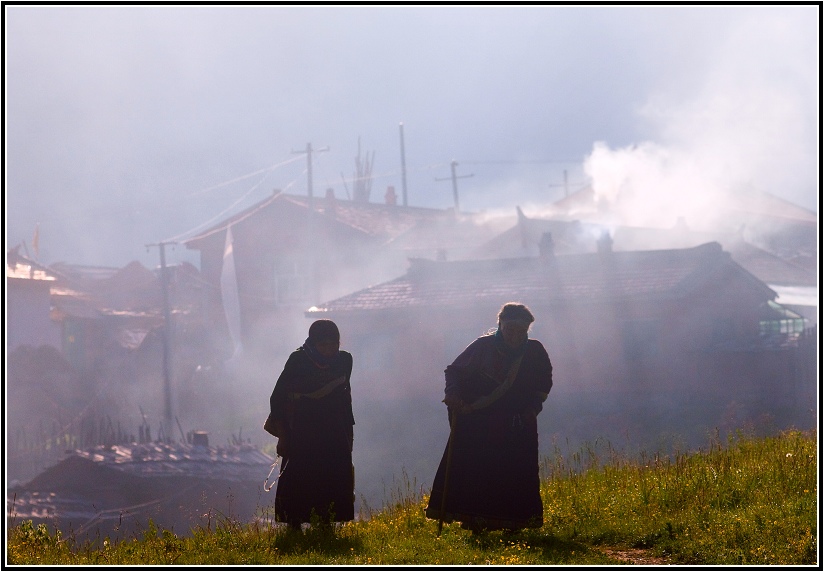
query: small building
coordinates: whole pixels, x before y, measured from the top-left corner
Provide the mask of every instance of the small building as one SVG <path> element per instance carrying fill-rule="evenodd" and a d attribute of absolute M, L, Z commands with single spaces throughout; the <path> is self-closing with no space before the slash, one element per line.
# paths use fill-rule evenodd
<path fill-rule="evenodd" d="M 806 258 L 799 256 L 787 259 L 747 241 L 741 232 L 701 231 L 690 228 L 682 218 L 671 228 L 650 228 L 554 218 L 528 217 L 517 207 L 517 224 L 485 242 L 476 252 L 476 256 L 490 258 L 537 256 L 548 240 L 556 254 L 578 254 L 596 251 L 597 240 L 605 233 L 611 233 L 613 251 L 633 251 L 690 248 L 710 242 L 718 242 L 731 256 L 733 260 L 766 284 L 778 294 L 777 302 L 804 317 L 810 326 L 817 323 L 818 309 L 818 281 L 816 269 L 803 262 Z M 799 252 L 815 251 L 814 245 L 799 246 Z"/>
<path fill-rule="evenodd" d="M 150 521 L 160 530 L 168 530 L 185 537 L 196 527 L 213 528 L 230 520 L 245 523 L 264 516 L 263 509 L 274 500 L 266 498 L 263 485 L 274 461 L 272 457 L 247 444 L 219 447 L 209 446 L 206 434 L 199 434 L 191 443 L 136 442 L 117 445 L 104 445 L 70 452 L 65 458 L 24 484 L 19 483 L 7 489 L 7 523 L 11 525 L 26 520 L 60 529 L 64 538 L 73 535 L 79 541 L 89 540 L 141 538 L 150 528 Z"/>
<path fill-rule="evenodd" d="M 61 337 L 59 325 L 53 322 L 50 317 L 51 307 L 51 290 L 57 280 L 57 274 L 18 253 L 18 247 L 7 252 L 6 265 L 6 352 L 12 351 L 23 345 L 36 347 L 47 345 L 59 349 L 61 345 Z"/>
<path fill-rule="evenodd" d="M 272 332 L 305 334 L 303 310 L 322 301 L 386 280 L 403 272 L 408 256 L 459 260 L 468 256 L 481 241 L 499 228 L 475 215 L 461 213 L 457 215 L 454 210 L 401 206 L 389 200 L 384 204 L 337 199 L 331 191 L 322 200 L 275 191 L 272 196 L 185 241 L 187 248 L 200 251 L 200 268 L 205 284 L 209 327 L 229 339 L 229 332 L 222 299 L 221 281 L 227 249 L 227 232 L 231 229 L 231 246 L 239 306 L 239 325 L 241 341 L 246 349 L 262 348 L 264 355 L 291 350 L 299 339 L 295 335 L 277 336 Z"/>
<path fill-rule="evenodd" d="M 752 419 L 767 414 L 782 424 L 810 422 L 809 412 L 815 397 L 815 351 L 810 349 L 811 336 L 803 333 L 803 319 L 773 302 L 777 294 L 731 258 L 716 242 L 690 248 L 623 252 L 613 251 L 609 241 L 601 241 L 598 252 L 560 255 L 546 248 L 541 256 L 467 261 L 411 260 L 407 273 L 393 280 L 334 299 L 306 312 L 310 319 L 333 318 L 347 335 L 350 350 L 357 358 L 359 381 L 369 395 L 397 393 L 401 387 L 407 395 L 443 396 L 443 369 L 469 342 L 496 326 L 495 317 L 502 304 L 513 300 L 527 304 L 536 316 L 531 335 L 544 343 L 553 362 L 555 383 L 550 401 L 560 404 L 566 424 L 561 432 L 572 430 L 613 432 L 622 425 L 690 432 L 708 430 L 721 423 L 733 407 L 738 417 Z"/>
<path fill-rule="evenodd" d="M 122 268 L 90 267 L 60 263 L 46 267 L 23 256 L 13 249 L 7 255 L 6 271 L 8 292 L 7 305 L 7 454 L 14 462 L 9 464 L 9 479 L 25 480 L 54 462 L 62 452 L 56 439 L 79 439 L 86 425 L 108 416 L 127 423 L 140 419 L 142 410 L 155 420 L 164 408 L 162 357 L 164 321 L 160 280 L 156 274 L 135 261 Z M 171 373 L 177 380 L 174 393 L 188 405 L 180 414 L 184 422 L 195 421 L 206 401 L 195 373 L 199 366 L 208 366 L 209 348 L 201 341 L 206 329 L 197 324 L 198 271 L 191 265 L 173 268 L 169 289 L 172 306 L 174 359 Z"/>

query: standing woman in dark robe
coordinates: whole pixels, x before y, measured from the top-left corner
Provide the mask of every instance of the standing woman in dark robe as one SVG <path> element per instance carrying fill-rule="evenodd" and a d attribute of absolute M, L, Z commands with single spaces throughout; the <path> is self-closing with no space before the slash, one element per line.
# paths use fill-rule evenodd
<path fill-rule="evenodd" d="M 290 355 L 270 397 L 270 417 L 266 424 L 274 424 L 274 433 L 278 437 L 277 454 L 283 458 L 275 498 L 275 521 L 288 523 L 291 528 L 299 529 L 302 523 L 311 521 L 314 513 L 324 523 L 351 521 L 354 517 L 354 468 L 352 464 L 353 429 L 354 423 L 350 384 L 352 357 L 350 353 L 340 350 L 340 335 L 336 324 L 329 320 L 318 320 L 311 324 L 306 342 Z"/>
<path fill-rule="evenodd" d="M 426 513 L 427 517 L 447 522 L 460 521 L 463 527 L 476 532 L 481 530 L 539 528 L 543 523 L 543 507 L 539 489 L 537 417 L 552 386 L 552 366 L 546 350 L 539 341 L 528 338 L 528 330 L 535 317 L 525 305 L 507 302 L 498 314 L 498 327 L 495 333 L 476 338 L 445 370 L 445 397 L 451 429 L 449 441 L 435 476 Z"/>

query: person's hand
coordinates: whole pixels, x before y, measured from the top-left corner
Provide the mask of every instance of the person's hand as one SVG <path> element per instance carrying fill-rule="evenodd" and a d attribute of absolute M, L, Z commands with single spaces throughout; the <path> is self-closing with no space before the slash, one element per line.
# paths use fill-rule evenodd
<path fill-rule="evenodd" d="M 537 418 L 537 413 L 531 408 L 527 408 L 521 414 L 521 418 L 525 421 L 536 422 Z"/>
<path fill-rule="evenodd" d="M 443 400 L 447 407 L 456 412 L 460 413 L 464 413 L 468 411 L 468 405 L 458 396 L 453 394 L 451 395 L 447 395 Z"/>
<path fill-rule="evenodd" d="M 287 457 L 288 451 L 287 445 L 287 441 L 285 437 L 281 436 L 278 440 L 276 447 L 276 452 L 278 456 L 283 457 Z"/>

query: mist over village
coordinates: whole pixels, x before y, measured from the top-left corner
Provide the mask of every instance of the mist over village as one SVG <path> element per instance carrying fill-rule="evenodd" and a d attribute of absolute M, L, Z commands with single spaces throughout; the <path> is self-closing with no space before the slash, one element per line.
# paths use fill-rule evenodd
<path fill-rule="evenodd" d="M 4 449 L 7 515 L 126 538 L 149 519 L 182 534 L 213 509 L 251 522 L 275 497 L 263 488 L 276 459 L 275 438 L 262 429 L 274 383 L 316 319 L 334 320 L 340 330 L 340 347 L 351 354 L 356 509 L 380 508 L 402 477 L 427 493 L 451 431 L 444 400 L 444 370 L 473 340 L 495 330 L 497 313 L 506 302 L 525 303 L 536 317 L 528 336 L 542 342 L 551 360 L 553 386 L 537 420 L 540 452 L 575 451 L 582 443 L 607 442 L 626 452 L 688 450 L 742 430 L 764 435 L 818 426 L 820 64 L 818 28 L 810 6 L 571 7 L 117 6 L 5 6 L 5 370 Z"/>

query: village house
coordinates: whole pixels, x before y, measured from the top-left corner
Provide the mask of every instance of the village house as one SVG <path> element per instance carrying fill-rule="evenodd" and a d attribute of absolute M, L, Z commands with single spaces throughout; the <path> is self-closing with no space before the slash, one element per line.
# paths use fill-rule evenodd
<path fill-rule="evenodd" d="M 188 441 L 170 443 L 149 441 L 102 445 L 74 451 L 25 484 L 13 484 L 7 492 L 7 524 L 31 520 L 34 526 L 44 524 L 62 530 L 64 537 L 72 536 L 80 543 L 108 538 L 112 541 L 140 538 L 153 524 L 160 530 L 168 530 L 184 537 L 198 526 L 213 527 L 225 519 L 241 522 L 248 522 L 268 516 L 261 513 L 261 486 L 275 459 L 248 444 L 240 443 L 224 446 L 210 445 L 207 433 L 195 432 Z"/>
<path fill-rule="evenodd" d="M 610 232 L 613 250 L 618 251 L 689 248 L 709 242 L 717 242 L 731 255 L 732 259 L 765 283 L 778 294 L 775 302 L 805 317 L 807 327 L 817 324 L 818 308 L 818 275 L 803 256 L 781 257 L 747 241 L 740 232 L 728 232 L 691 229 L 682 218 L 673 227 L 665 228 L 637 227 L 559 218 L 528 217 L 517 207 L 517 224 L 482 244 L 476 252 L 477 257 L 500 258 L 538 255 L 544 240 L 552 239 L 552 246 L 557 254 L 577 254 L 595 251 L 597 238 Z M 799 245 L 796 254 L 816 250 L 813 244 Z"/>
<path fill-rule="evenodd" d="M 560 406 L 564 433 L 578 429 L 601 437 L 621 427 L 634 426 L 640 431 L 654 431 L 655 427 L 688 432 L 708 430 L 733 415 L 745 420 L 768 416 L 782 424 L 808 424 L 814 417 L 816 391 L 814 337 L 803 333 L 803 319 L 773 302 L 777 294 L 731 258 L 716 242 L 690 248 L 615 252 L 608 237 L 602 237 L 595 253 L 557 255 L 547 239 L 539 256 L 465 261 L 411 260 L 407 273 L 397 278 L 327 302 L 305 312 L 309 319 L 327 318 L 336 321 L 349 340 L 348 348 L 358 359 L 358 382 L 364 395 L 397 393 L 400 387 L 407 396 L 443 396 L 443 370 L 471 340 L 495 327 L 495 317 L 503 302 L 518 301 L 527 304 L 536 316 L 531 335 L 544 343 L 553 362 L 555 383 L 550 400 Z"/>
<path fill-rule="evenodd" d="M 24 344 L 33 347 L 50 346 L 56 349 L 79 371 L 93 369 L 98 361 L 107 357 L 112 345 L 131 350 L 137 349 L 150 331 L 163 326 L 161 282 L 156 274 L 135 261 L 122 268 L 96 267 L 57 263 L 45 266 L 19 253 L 19 248 L 13 248 L 6 255 L 6 275 L 9 292 L 7 323 L 10 337 L 7 341 L 7 350 L 12 351 Z M 196 296 L 197 271 L 190 263 L 174 269 L 170 290 L 176 315 L 195 314 L 193 290 Z"/>
<path fill-rule="evenodd" d="M 9 473 L 10 479 L 27 479 L 58 459 L 66 448 L 102 443 L 100 426 L 104 421 L 122 426 L 117 439 L 129 439 L 146 411 L 157 430 L 164 406 L 164 382 L 162 364 L 164 322 L 160 281 L 156 274 L 135 261 L 122 268 L 92 267 L 58 263 L 46 267 L 12 249 L 7 253 L 6 270 L 8 296 L 7 301 L 7 405 Z M 190 396 L 202 388 L 191 388 L 194 370 L 203 362 L 208 348 L 202 341 L 204 329 L 197 324 L 198 271 L 189 264 L 170 269 L 169 291 L 172 307 L 171 342 L 175 354 L 171 369 L 176 381 L 175 396 L 185 401 L 189 411 L 198 405 Z M 186 422 L 198 415 L 183 411 L 180 417 Z M 166 436 L 174 429 L 166 426 Z"/>
<path fill-rule="evenodd" d="M 716 193 L 704 212 L 692 219 L 666 220 L 657 221 L 660 228 L 682 225 L 698 231 L 726 234 L 738 234 L 749 243 L 754 244 L 784 259 L 791 260 L 802 266 L 814 269 L 817 260 L 818 246 L 818 214 L 767 192 L 749 188 L 741 190 Z M 591 186 L 587 186 L 549 205 L 541 216 L 556 220 L 577 221 L 600 224 L 612 229 L 618 226 L 642 226 L 633 222 L 637 205 L 627 206 L 632 199 L 625 196 L 619 191 L 614 198 L 599 197 Z M 651 216 L 644 217 L 648 222 Z"/>
<path fill-rule="evenodd" d="M 403 272 L 408 258 L 458 259 L 468 257 L 480 242 L 500 229 L 472 214 L 457 213 L 452 209 L 436 209 L 396 205 L 393 192 L 387 192 L 386 203 L 339 200 L 330 189 L 322 200 L 275 191 L 270 197 L 185 241 L 186 247 L 200 252 L 200 270 L 205 283 L 204 298 L 210 329 L 224 337 L 224 347 L 231 347 L 223 297 L 230 285 L 226 282 L 224 256 L 227 251 L 227 233 L 231 229 L 231 246 L 239 303 L 239 325 L 241 341 L 245 349 L 252 352 L 285 354 L 299 344 L 305 334 L 303 310 L 318 303 L 391 278 Z"/>
<path fill-rule="evenodd" d="M 162 275 L 133 262 L 120 269 L 58 263 L 46 267 L 12 249 L 7 254 L 6 270 L 8 322 L 6 396 L 7 524 L 28 520 L 55 527 L 81 541 L 104 537 L 127 539 L 155 526 L 185 534 L 197 525 L 210 526 L 222 518 L 234 518 L 247 522 L 260 517 L 260 487 L 274 460 L 244 439 L 241 430 L 228 445 L 210 444 L 206 426 L 227 430 L 226 410 L 215 412 L 214 403 L 227 404 L 227 388 L 209 377 L 210 351 L 205 328 L 199 321 L 201 280 L 195 267 L 186 263 L 166 268 L 170 323 L 164 319 Z M 170 341 L 174 418 L 171 427 L 164 418 L 163 345 L 166 334 Z"/>
<path fill-rule="evenodd" d="M 23 345 L 38 347 L 42 345 L 60 347 L 61 333 L 58 325 L 50 319 L 51 305 L 51 290 L 57 279 L 54 272 L 19 254 L 19 247 L 7 252 L 6 265 L 6 291 L 7 297 L 6 312 L 6 351 L 12 351 Z"/>

